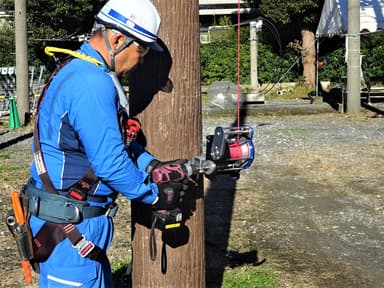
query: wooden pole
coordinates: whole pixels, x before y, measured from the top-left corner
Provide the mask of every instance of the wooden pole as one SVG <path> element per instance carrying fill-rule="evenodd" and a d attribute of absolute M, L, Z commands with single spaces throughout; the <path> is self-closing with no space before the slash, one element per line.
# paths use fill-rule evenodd
<path fill-rule="evenodd" d="M 146 148 L 160 160 L 164 161 L 181 158 L 188 159 L 201 154 L 202 132 L 202 125 L 200 85 L 199 30 L 199 20 L 198 1 L 154 0 L 154 4 L 158 9 L 162 19 L 160 37 L 167 47 L 160 58 L 154 51 L 147 55 L 142 65 L 132 74 L 130 86 L 130 105 L 132 114 L 136 114 L 142 111 L 145 106 L 142 102 L 150 102 L 149 106 L 139 115 L 145 136 Z M 189 287 L 194 288 L 205 287 L 204 226 L 204 209 L 203 186 L 200 178 L 198 186 L 193 187 L 187 191 L 187 195 L 181 207 L 186 220 L 185 227 L 173 229 L 163 235 L 160 230 L 155 229 L 157 253 L 156 258 L 153 262 L 150 256 L 150 240 L 151 208 L 132 201 L 132 218 L 133 252 L 132 275 L 133 287 L 145 288 L 152 287 Z M 169 93 L 160 92 L 153 96 L 153 92 L 166 84 L 168 77 L 173 83 L 173 91 Z M 163 239 L 165 244 L 167 266 L 164 274 L 161 270 L 161 260 L 166 258 L 162 255 Z"/>

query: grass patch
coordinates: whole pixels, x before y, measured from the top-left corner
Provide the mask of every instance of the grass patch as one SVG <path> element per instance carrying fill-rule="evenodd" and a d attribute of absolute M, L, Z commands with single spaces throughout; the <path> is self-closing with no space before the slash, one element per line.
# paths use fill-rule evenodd
<path fill-rule="evenodd" d="M 3 160 L 7 160 L 11 159 L 11 156 L 8 154 L 0 154 L 0 159 Z"/>
<path fill-rule="evenodd" d="M 301 99 L 308 99 L 308 94 L 316 90 L 313 88 L 308 88 L 296 85 L 298 86 L 295 87 L 285 88 L 279 89 L 275 89 L 269 93 L 268 97 L 266 98 L 270 98 L 273 101 L 294 100 Z"/>
<path fill-rule="evenodd" d="M 131 277 L 129 273 L 126 273 L 130 271 L 131 267 L 131 260 L 128 259 L 124 261 L 118 261 L 112 264 L 112 271 L 113 287 L 131 287 Z"/>
<path fill-rule="evenodd" d="M 261 269 L 260 267 L 256 267 L 244 266 L 229 270 L 224 273 L 223 288 L 235 288 L 239 287 L 244 288 L 278 288 L 278 277 L 276 273 L 271 270 L 267 269 Z"/>
<path fill-rule="evenodd" d="M 14 165 L 0 165 L 0 172 L 3 173 L 17 174 L 21 174 L 23 175 L 26 171 L 28 174 L 29 165 L 25 165 L 17 166 L 17 163 L 11 163 Z"/>
<path fill-rule="evenodd" d="M 279 279 L 277 273 L 269 269 L 264 269 L 259 267 L 247 266 L 242 266 L 244 267 L 239 267 L 225 271 L 222 284 L 222 288 L 278 288 Z M 127 269 L 130 269 L 131 264 L 129 260 L 125 261 L 120 261 L 112 264 L 113 278 L 113 282 L 116 287 L 122 287 L 119 285 L 125 285 L 132 280 L 129 277 L 125 280 Z"/>
<path fill-rule="evenodd" d="M 272 90 L 270 84 L 265 88 L 260 88 L 259 91 L 261 94 L 265 94 L 265 100 L 268 102 L 293 101 L 301 99 L 310 99 L 309 94 L 312 94 L 316 92 L 315 88 L 309 88 L 302 86 L 298 85 L 285 87 L 274 87 Z M 206 92 L 201 92 L 202 103 L 205 104 L 210 103 L 211 99 Z M 249 93 L 251 90 L 247 87 L 242 89 L 243 93 Z"/>
<path fill-rule="evenodd" d="M 210 100 L 208 94 L 206 93 L 201 93 L 202 103 L 209 103 Z"/>
<path fill-rule="evenodd" d="M 0 173 L 13 173 L 19 170 L 19 168 L 14 166 L 10 167 L 12 166 L 0 166 Z"/>
<path fill-rule="evenodd" d="M 295 127 L 291 128 L 287 128 L 279 129 L 276 130 L 278 134 L 282 134 L 299 135 L 304 135 L 308 134 L 309 130 L 310 129 L 299 127 Z"/>

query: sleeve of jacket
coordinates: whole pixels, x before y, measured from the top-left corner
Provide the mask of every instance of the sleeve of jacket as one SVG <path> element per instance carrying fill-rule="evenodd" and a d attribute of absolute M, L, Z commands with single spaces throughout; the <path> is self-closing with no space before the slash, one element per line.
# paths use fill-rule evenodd
<path fill-rule="evenodd" d="M 150 163 L 155 159 L 150 153 L 145 150 L 143 146 L 142 146 L 136 142 L 132 142 L 130 143 L 129 152 L 130 154 L 132 159 L 140 170 L 145 171 Z"/>
<path fill-rule="evenodd" d="M 69 100 L 68 102 L 70 119 L 74 128 L 78 134 L 85 151 L 95 173 L 100 179 L 115 191 L 120 193 L 129 199 L 134 199 L 151 205 L 156 199 L 158 192 L 156 184 L 150 182 L 148 174 L 143 169 L 138 169 L 127 153 L 120 133 L 117 112 L 117 106 L 118 104 L 114 86 L 109 76 L 100 69 L 96 71 L 90 67 L 91 72 L 84 71 L 81 76 L 82 82 L 78 83 L 79 78 L 75 76 L 64 84 L 68 88 L 67 92 L 72 94 L 66 96 Z M 153 158 L 149 153 L 145 153 L 139 162 L 143 165 L 150 162 Z"/>

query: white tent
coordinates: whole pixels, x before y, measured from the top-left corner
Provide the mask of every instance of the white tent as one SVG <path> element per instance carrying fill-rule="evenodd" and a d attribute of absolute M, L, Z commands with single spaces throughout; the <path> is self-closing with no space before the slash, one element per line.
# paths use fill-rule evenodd
<path fill-rule="evenodd" d="M 340 35 L 347 36 L 348 28 L 348 0 L 325 0 L 316 33 L 317 45 L 317 56 L 319 52 L 319 38 L 324 37 L 332 37 L 336 35 Z M 374 32 L 384 30 L 384 0 L 360 0 L 360 31 L 365 32 Z M 348 58 L 348 37 L 346 37 L 346 50 L 345 57 L 346 63 Z M 361 58 L 360 51 L 357 56 L 360 60 L 360 76 L 362 81 Z M 318 72 L 317 70 L 316 81 L 317 82 L 316 89 L 316 95 L 318 95 L 318 85 L 319 81 L 318 76 Z M 349 83 L 352 79 L 348 79 Z"/>
<path fill-rule="evenodd" d="M 333 36 L 347 33 L 348 13 L 348 0 L 325 0 L 320 19 L 317 29 L 316 34 L 317 37 L 331 37 Z M 360 31 L 365 31 L 374 32 L 378 30 L 384 30 L 384 0 L 360 0 Z"/>

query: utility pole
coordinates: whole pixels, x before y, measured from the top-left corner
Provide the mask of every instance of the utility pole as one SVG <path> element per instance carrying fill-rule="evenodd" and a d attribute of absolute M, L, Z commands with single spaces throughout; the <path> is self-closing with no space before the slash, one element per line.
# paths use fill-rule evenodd
<path fill-rule="evenodd" d="M 20 121 L 22 125 L 26 124 L 26 120 L 28 119 L 29 111 L 29 105 L 28 82 L 28 75 L 27 36 L 26 6 L 26 0 L 15 0 L 14 4 L 15 6 L 15 10 L 14 14 L 15 20 L 15 25 L 16 67 L 16 92 L 18 112 Z"/>
<path fill-rule="evenodd" d="M 347 70 L 347 113 L 352 114 L 356 114 L 360 112 L 360 84 L 361 86 L 360 72 L 361 67 L 360 50 L 360 0 L 348 0 L 348 31 L 347 35 L 348 39 L 347 43 L 348 47 Z"/>
<path fill-rule="evenodd" d="M 168 47 L 172 60 L 172 64 L 169 76 L 175 86 L 171 93 L 160 92 L 154 96 L 152 102 L 139 117 L 142 124 L 147 144 L 146 149 L 162 161 L 181 158 L 188 159 L 201 154 L 202 132 L 202 120 L 200 88 L 199 25 L 199 8 L 198 1 L 160 0 L 153 0 L 154 5 L 158 8 L 162 21 L 159 36 Z M 176 228 L 162 234 L 160 230 L 155 229 L 156 248 L 157 252 L 156 259 L 152 261 L 150 255 L 150 234 L 151 208 L 132 201 L 132 250 L 133 254 L 132 271 L 133 288 L 161 287 L 205 288 L 204 224 L 204 209 L 203 184 L 200 178 L 197 185 L 188 189 L 182 207 L 186 220 L 184 228 Z M 143 89 L 152 84 L 158 77 L 157 73 L 151 77 L 141 77 Z M 161 271 L 161 260 L 166 260 L 166 271 Z M 143 65 L 151 65 L 151 58 L 145 58 Z M 166 258 L 163 252 L 163 240 L 165 240 Z M 135 95 L 135 90 L 130 87 L 130 91 Z M 139 99 L 144 96 L 136 95 Z"/>
<path fill-rule="evenodd" d="M 253 90 L 257 92 L 258 86 L 259 86 L 258 79 L 258 64 L 257 60 L 258 54 L 258 48 L 257 50 L 258 43 L 257 32 L 259 32 L 262 26 L 262 20 L 257 20 L 259 21 L 252 21 L 249 23 L 250 27 L 250 66 L 251 82 L 251 86 Z"/>

